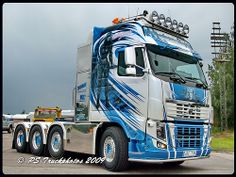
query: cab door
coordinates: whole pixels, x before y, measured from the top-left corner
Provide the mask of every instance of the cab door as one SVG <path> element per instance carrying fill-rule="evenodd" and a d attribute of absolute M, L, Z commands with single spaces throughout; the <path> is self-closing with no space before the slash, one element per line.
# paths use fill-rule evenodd
<path fill-rule="evenodd" d="M 141 130 L 141 131 L 145 132 L 145 123 L 147 116 L 148 87 L 148 75 L 145 71 L 147 64 L 145 54 L 145 50 L 144 46 L 133 46 L 128 49 L 120 50 L 118 53 L 118 57 L 117 68 L 113 70 L 113 74 L 111 75 L 110 80 L 112 84 L 115 98 L 114 99 L 113 107 L 118 110 L 121 114 L 120 115 L 125 122 L 129 124 L 132 128 Z M 127 65 L 125 57 L 131 57 L 128 59 L 133 59 L 135 65 Z M 131 74 L 130 70 L 136 72 Z"/>

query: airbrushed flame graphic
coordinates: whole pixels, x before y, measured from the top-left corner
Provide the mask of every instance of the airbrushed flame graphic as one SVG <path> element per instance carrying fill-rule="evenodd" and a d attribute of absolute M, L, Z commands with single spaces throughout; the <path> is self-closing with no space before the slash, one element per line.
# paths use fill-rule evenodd
<path fill-rule="evenodd" d="M 95 36 L 94 39 L 96 39 L 93 44 L 92 53 L 92 66 L 91 87 L 90 92 L 92 105 L 98 109 L 101 108 L 105 115 L 110 121 L 112 116 L 120 117 L 123 121 L 136 130 L 141 128 L 141 124 L 137 116 L 142 116 L 142 114 L 135 105 L 136 104 L 143 101 L 144 97 L 132 88 L 125 83 L 118 81 L 114 78 L 109 70 L 116 67 L 115 63 L 118 61 L 118 52 L 129 46 L 141 43 L 145 43 L 145 38 L 143 34 L 141 26 L 136 24 L 129 23 L 127 24 L 121 25 L 111 31 L 101 30 L 100 36 Z M 113 60 L 112 59 L 112 51 L 114 51 Z"/>
<path fill-rule="evenodd" d="M 184 85 L 182 85 L 174 83 L 169 83 L 172 95 L 172 99 L 177 100 L 189 101 L 198 103 L 203 104 L 201 105 L 207 104 L 207 91 L 204 89 L 199 88 L 191 87 Z"/>

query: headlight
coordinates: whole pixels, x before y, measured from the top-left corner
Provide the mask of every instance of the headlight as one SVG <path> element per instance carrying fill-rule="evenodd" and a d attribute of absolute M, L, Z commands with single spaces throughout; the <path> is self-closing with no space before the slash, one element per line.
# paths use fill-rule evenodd
<path fill-rule="evenodd" d="M 213 108 L 211 109 L 210 110 L 210 123 L 213 124 L 214 120 L 214 112 Z"/>
<path fill-rule="evenodd" d="M 160 122 L 157 122 L 156 125 L 156 132 L 157 138 L 158 138 L 165 141 L 166 140 L 165 129 L 165 124 Z"/>
<path fill-rule="evenodd" d="M 208 132 L 209 130 L 208 135 L 208 143 L 207 141 L 209 147 L 212 139 L 211 134 L 211 127 L 209 127 L 209 129 Z"/>
<path fill-rule="evenodd" d="M 157 147 L 162 149 L 166 149 L 167 145 L 157 141 Z"/>

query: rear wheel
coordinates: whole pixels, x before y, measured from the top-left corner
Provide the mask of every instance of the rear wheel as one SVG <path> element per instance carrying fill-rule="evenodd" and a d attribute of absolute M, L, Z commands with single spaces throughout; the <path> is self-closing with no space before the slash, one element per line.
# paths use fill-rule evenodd
<path fill-rule="evenodd" d="M 128 149 L 127 145 L 128 145 L 127 139 L 121 128 L 117 127 L 108 127 L 103 134 L 101 140 L 100 149 L 100 153 L 101 157 L 105 157 L 106 158 L 103 164 L 105 168 L 111 171 L 121 171 L 127 169 L 128 165 Z"/>
<path fill-rule="evenodd" d="M 63 140 L 63 133 L 62 129 L 58 126 L 56 126 L 52 128 L 49 134 L 48 139 L 48 149 L 49 153 L 53 158 L 58 159 L 62 157 L 64 153 Z"/>
<path fill-rule="evenodd" d="M 44 147 L 43 142 L 42 129 L 38 126 L 34 126 L 30 132 L 29 142 L 30 144 L 30 149 L 32 153 L 33 154 L 39 156 L 43 154 Z"/>
<path fill-rule="evenodd" d="M 20 153 L 26 152 L 27 147 L 26 138 L 26 134 L 25 129 L 23 125 L 19 125 L 18 127 L 17 125 L 14 135 L 14 144 L 17 151 L 18 152 L 22 152 Z"/>

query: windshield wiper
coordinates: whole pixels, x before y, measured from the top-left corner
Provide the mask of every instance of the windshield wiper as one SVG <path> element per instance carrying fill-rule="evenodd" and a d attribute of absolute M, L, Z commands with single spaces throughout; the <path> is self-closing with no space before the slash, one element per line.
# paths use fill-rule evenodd
<path fill-rule="evenodd" d="M 178 74 L 179 73 L 171 72 L 155 72 L 155 74 L 164 75 L 170 75 L 170 79 L 173 80 L 178 80 L 182 82 L 182 83 L 186 83 L 185 79 Z M 176 77 L 177 76 L 179 77 Z"/>
<path fill-rule="evenodd" d="M 208 88 L 207 84 L 200 79 L 198 78 L 188 77 L 184 77 L 191 80 L 200 81 L 200 83 L 198 81 L 197 84 L 200 84 L 202 87 L 203 85 L 203 88 L 207 89 Z"/>

